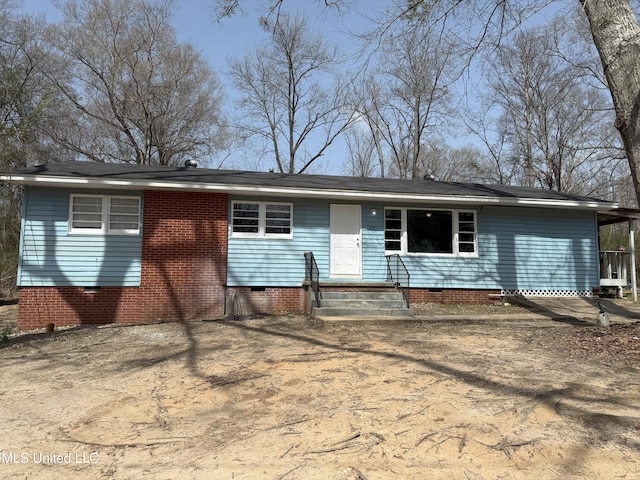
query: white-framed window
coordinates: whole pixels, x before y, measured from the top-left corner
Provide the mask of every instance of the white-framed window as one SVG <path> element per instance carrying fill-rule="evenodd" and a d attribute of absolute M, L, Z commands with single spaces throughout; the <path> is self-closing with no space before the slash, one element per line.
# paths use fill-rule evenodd
<path fill-rule="evenodd" d="M 231 224 L 231 234 L 235 237 L 267 237 L 292 238 L 293 234 L 293 205 L 290 203 L 268 202 L 238 201 L 232 201 Z"/>
<path fill-rule="evenodd" d="M 476 212 L 471 210 L 455 210 L 416 208 L 400 208 L 390 207 L 385 209 L 385 252 L 392 253 L 423 255 L 477 256 L 477 237 Z"/>
<path fill-rule="evenodd" d="M 141 199 L 137 196 L 93 195 L 71 194 L 70 199 L 68 230 L 69 234 L 103 234 L 136 235 L 140 233 L 140 215 Z"/>

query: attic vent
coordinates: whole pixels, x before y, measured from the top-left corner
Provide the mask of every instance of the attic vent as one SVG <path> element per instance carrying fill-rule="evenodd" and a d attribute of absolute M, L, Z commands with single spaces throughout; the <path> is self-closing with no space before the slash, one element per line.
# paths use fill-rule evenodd
<path fill-rule="evenodd" d="M 184 161 L 184 165 L 186 168 L 191 167 L 197 168 L 197 163 L 195 160 L 191 159 Z"/>
<path fill-rule="evenodd" d="M 433 181 L 435 180 L 435 176 L 432 174 L 425 174 L 423 178 L 424 180 Z"/>

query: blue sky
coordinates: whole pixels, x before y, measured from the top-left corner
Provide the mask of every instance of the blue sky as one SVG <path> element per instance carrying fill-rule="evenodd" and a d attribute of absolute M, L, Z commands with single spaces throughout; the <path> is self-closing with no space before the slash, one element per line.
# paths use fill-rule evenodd
<path fill-rule="evenodd" d="M 226 61 L 228 56 L 239 56 L 248 48 L 263 40 L 266 36 L 264 32 L 258 25 L 259 10 L 247 10 L 244 15 L 237 15 L 232 18 L 226 19 L 220 24 L 214 22 L 211 7 L 213 0 L 176 0 L 176 12 L 173 23 L 180 41 L 190 42 L 200 50 L 216 71 L 220 72 L 226 68 Z M 32 14 L 44 14 L 50 22 L 62 21 L 62 16 L 55 6 L 56 0 L 24 0 L 23 11 Z"/>
<path fill-rule="evenodd" d="M 248 12 L 243 16 L 239 16 L 225 20 L 223 24 L 217 25 L 213 20 L 211 10 L 212 0 L 177 0 L 174 21 L 174 26 L 181 41 L 189 41 L 200 49 L 216 70 L 223 68 L 228 54 L 239 54 L 247 47 L 262 39 L 264 35 L 258 24 L 256 12 Z M 60 21 L 63 17 L 55 6 L 56 0 L 24 0 L 23 11 L 34 14 L 44 14 L 50 22 Z"/>

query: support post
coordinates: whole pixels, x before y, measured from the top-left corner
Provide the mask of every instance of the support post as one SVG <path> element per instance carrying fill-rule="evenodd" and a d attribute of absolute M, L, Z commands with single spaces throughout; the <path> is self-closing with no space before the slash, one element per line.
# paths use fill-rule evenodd
<path fill-rule="evenodd" d="M 630 261 L 630 273 L 631 281 L 632 297 L 634 302 L 638 301 L 637 292 L 636 269 L 635 253 L 635 249 L 634 220 L 630 219 L 628 222 L 629 233 Z"/>

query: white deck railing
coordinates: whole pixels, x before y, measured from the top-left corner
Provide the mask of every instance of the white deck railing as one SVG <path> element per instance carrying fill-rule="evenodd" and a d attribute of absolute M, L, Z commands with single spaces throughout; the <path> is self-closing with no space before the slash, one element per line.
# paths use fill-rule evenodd
<path fill-rule="evenodd" d="M 605 286 L 626 287 L 628 283 L 628 273 L 630 269 L 631 251 L 615 250 L 613 251 L 600 251 L 600 286 Z"/>

